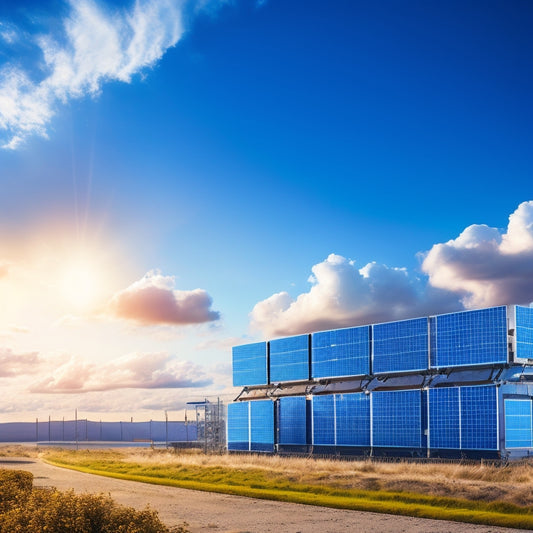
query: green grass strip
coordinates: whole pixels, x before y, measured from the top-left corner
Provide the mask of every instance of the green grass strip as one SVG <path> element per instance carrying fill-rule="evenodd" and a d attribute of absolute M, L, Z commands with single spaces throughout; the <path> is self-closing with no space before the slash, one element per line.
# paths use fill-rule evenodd
<path fill-rule="evenodd" d="M 166 477 L 162 474 L 153 474 L 149 475 L 133 473 L 137 465 L 120 464 L 89 466 L 74 465 L 67 462 L 49 457 L 43 460 L 50 464 L 86 473 L 95 474 L 125 480 L 248 497 L 326 507 L 400 515 L 424 518 L 455 521 L 475 524 L 526 529 L 533 529 L 533 514 L 531 508 L 521 508 L 515 505 L 498 502 L 491 503 L 444 497 L 437 497 L 411 493 L 379 491 L 346 490 L 310 485 L 295 485 L 290 488 L 286 486 L 282 488 L 236 484 L 226 482 L 214 482 Z M 123 472 L 105 470 L 106 466 L 119 470 Z"/>

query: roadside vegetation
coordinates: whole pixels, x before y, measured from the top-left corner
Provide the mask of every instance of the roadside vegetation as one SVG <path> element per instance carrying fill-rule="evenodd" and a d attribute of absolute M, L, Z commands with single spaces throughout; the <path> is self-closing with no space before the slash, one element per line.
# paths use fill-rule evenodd
<path fill-rule="evenodd" d="M 29 472 L 14 470 L 0 469 L 0 533 L 171 533 L 187 533 L 185 527 L 169 529 L 161 522 L 156 513 L 148 508 L 141 511 L 116 504 L 109 496 L 101 494 L 76 494 L 72 491 L 62 492 L 52 488 L 48 489 L 33 487 L 33 476 Z"/>
<path fill-rule="evenodd" d="M 533 463 L 529 462 L 499 466 L 481 462 L 475 464 L 445 463 L 414 463 L 403 461 L 392 463 L 385 463 L 368 460 L 349 461 L 257 455 L 209 455 L 188 451 L 173 453 L 165 450 L 135 449 L 75 451 L 53 449 L 43 452 L 43 459 L 55 465 L 117 478 L 209 491 L 338 508 L 351 509 L 528 529 L 533 529 Z"/>

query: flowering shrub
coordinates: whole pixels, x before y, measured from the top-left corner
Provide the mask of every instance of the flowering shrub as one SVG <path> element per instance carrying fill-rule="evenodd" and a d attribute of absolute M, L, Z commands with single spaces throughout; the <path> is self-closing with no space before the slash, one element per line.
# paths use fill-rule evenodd
<path fill-rule="evenodd" d="M 77 494 L 72 491 L 63 492 L 55 489 L 33 488 L 33 474 L 21 471 L 0 470 L 0 533 L 177 533 L 186 533 L 185 525 L 170 529 L 161 522 L 156 512 L 147 508 L 141 511 L 116 504 L 109 495 L 99 494 Z"/>

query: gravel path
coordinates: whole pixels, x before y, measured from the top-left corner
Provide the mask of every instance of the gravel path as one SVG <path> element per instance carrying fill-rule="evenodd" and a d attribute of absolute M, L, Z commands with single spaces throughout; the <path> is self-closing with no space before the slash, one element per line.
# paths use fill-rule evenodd
<path fill-rule="evenodd" d="M 191 533 L 209 532 L 218 533 L 295 533 L 313 531 L 324 533 L 360 532 L 383 533 L 460 533 L 467 532 L 516 533 L 524 530 L 470 525 L 459 523 L 354 511 L 330 509 L 289 503 L 285 503 L 146 484 L 103 477 L 51 466 L 34 459 L 20 458 L 0 458 L 0 467 L 24 470 L 34 473 L 34 486 L 54 486 L 61 490 L 73 489 L 78 492 L 109 493 L 119 503 L 139 509 L 143 508 L 148 504 L 159 513 L 160 518 L 169 526 L 188 522 Z"/>

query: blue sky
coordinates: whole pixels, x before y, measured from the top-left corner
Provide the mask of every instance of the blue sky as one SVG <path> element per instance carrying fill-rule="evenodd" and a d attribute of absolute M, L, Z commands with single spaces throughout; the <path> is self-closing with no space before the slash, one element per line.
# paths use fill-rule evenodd
<path fill-rule="evenodd" d="M 0 420 L 67 414 L 76 407 L 91 416 L 154 418 L 165 409 L 181 412 L 185 401 L 212 394 L 232 398 L 230 364 L 232 344 L 326 328 L 533 299 L 533 210 L 531 180 L 533 165 L 533 36 L 533 6 L 527 1 L 464 2 L 252 1 L 51 1 L 3 2 L 0 8 L 0 241 L 0 298 L 9 303 L 0 314 L 0 380 L 19 400 L 0 403 Z"/>

